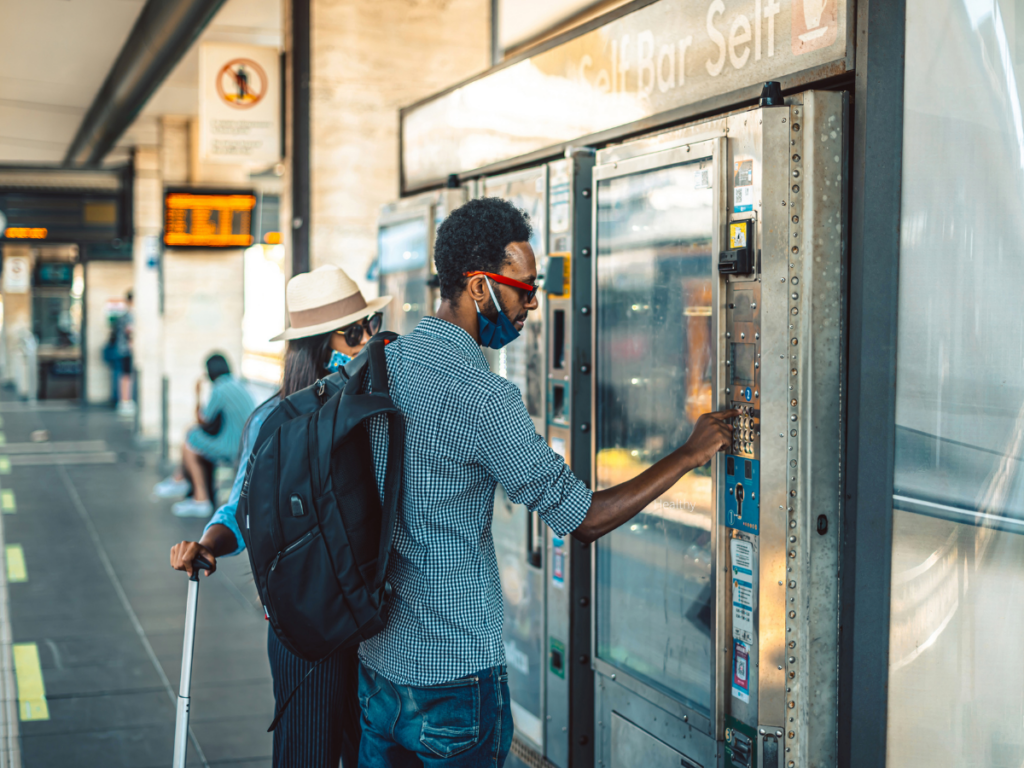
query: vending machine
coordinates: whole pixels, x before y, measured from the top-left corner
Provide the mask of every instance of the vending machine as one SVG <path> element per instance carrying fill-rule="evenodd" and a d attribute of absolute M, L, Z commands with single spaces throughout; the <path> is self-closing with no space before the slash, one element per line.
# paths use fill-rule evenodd
<path fill-rule="evenodd" d="M 439 301 L 433 259 L 433 247 L 437 228 L 449 212 L 466 201 L 466 190 L 456 187 L 429 192 L 399 200 L 382 207 L 378 222 L 378 257 L 373 270 L 377 275 L 380 295 L 390 295 L 395 297 L 384 311 L 384 328 L 402 334 L 410 333 L 422 318 L 435 312 Z"/>
<path fill-rule="evenodd" d="M 503 592 L 504 637 L 515 731 L 509 766 L 554 766 L 569 768 L 572 713 L 588 721 L 592 716 L 592 675 L 589 662 L 589 618 L 575 615 L 579 589 L 589 594 L 589 564 L 580 561 L 581 576 L 573 578 L 577 541 L 554 536 L 535 512 L 511 503 L 500 487 L 496 491 L 493 532 Z M 595 155 L 590 149 L 568 151 L 566 158 L 527 169 L 475 181 L 476 196 L 506 198 L 528 214 L 534 231 L 531 240 L 542 285 L 538 309 L 529 316 L 520 339 L 495 352 L 488 351 L 492 370 L 519 386 L 537 432 L 573 467 L 574 337 L 573 309 L 574 277 L 589 279 L 589 265 L 578 274 L 573 265 L 590 258 L 590 175 Z M 584 692 L 579 705 L 572 695 L 573 684 Z M 577 649 L 583 649 L 583 663 L 572 664 Z"/>
<path fill-rule="evenodd" d="M 702 412 L 736 408 L 732 447 L 707 466 L 694 470 L 627 524 L 596 542 L 592 555 L 595 766 L 618 768 L 659 765 L 692 768 L 789 768 L 836 765 L 839 490 L 844 298 L 843 252 L 846 96 L 837 92 L 808 92 L 786 100 L 770 96 L 756 108 L 604 149 L 597 154 L 594 181 L 592 304 L 577 306 L 577 319 L 590 315 L 592 418 L 577 423 L 574 436 L 589 438 L 593 488 L 608 488 L 634 477 L 684 443 Z"/>

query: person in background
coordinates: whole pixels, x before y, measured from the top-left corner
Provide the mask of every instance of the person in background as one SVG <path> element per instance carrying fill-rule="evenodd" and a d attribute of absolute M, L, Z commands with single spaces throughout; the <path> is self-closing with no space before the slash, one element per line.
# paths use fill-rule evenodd
<path fill-rule="evenodd" d="M 125 416 L 134 416 L 136 411 L 136 404 L 134 400 L 133 373 L 133 342 L 132 338 L 133 330 L 133 291 L 128 291 L 125 296 L 126 310 L 118 319 L 115 328 L 115 351 L 120 367 L 114 367 L 118 375 L 119 395 L 117 406 L 117 414 Z"/>
<path fill-rule="evenodd" d="M 256 408 L 246 426 L 239 469 L 229 499 L 209 521 L 199 542 L 183 541 L 171 548 L 170 561 L 173 568 L 191 573 L 193 560 L 200 554 L 213 566 L 206 575 L 215 572 L 217 557 L 238 555 L 246 547 L 236 520 L 237 506 L 250 452 L 262 425 L 281 399 L 307 387 L 350 361 L 381 327 L 381 311 L 391 300 L 390 295 L 366 302 L 355 283 L 339 267 L 324 266 L 311 273 L 294 276 L 286 287 L 291 328 L 276 339 L 288 339 L 282 386 L 278 393 Z M 273 677 L 275 699 L 279 707 L 298 685 L 303 682 L 273 735 L 273 768 L 337 768 L 341 757 L 345 766 L 356 766 L 358 737 L 343 726 L 358 721 L 358 704 L 355 700 L 355 649 L 338 650 L 304 679 L 314 665 L 290 653 L 268 627 L 268 653 Z"/>
<path fill-rule="evenodd" d="M 213 383 L 211 395 L 205 409 L 199 403 L 201 381 L 196 384 L 196 414 L 197 424 L 188 430 L 182 449 L 182 464 L 175 474 L 158 483 L 153 490 L 155 497 L 166 498 L 183 495 L 192 489 L 192 496 L 173 505 L 172 511 L 178 517 L 209 517 L 213 512 L 213 504 L 211 500 L 213 468 L 218 463 L 233 464 L 238 456 L 244 426 L 255 408 L 254 401 L 246 388 L 231 374 L 230 367 L 223 355 L 214 353 L 206 361 L 207 374 Z"/>

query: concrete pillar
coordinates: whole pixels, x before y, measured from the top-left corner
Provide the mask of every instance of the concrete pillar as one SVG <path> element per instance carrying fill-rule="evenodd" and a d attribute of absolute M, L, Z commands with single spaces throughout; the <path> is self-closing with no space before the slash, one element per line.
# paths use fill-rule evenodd
<path fill-rule="evenodd" d="M 377 295 L 377 286 L 364 280 L 367 270 L 376 255 L 376 223 L 380 206 L 398 197 L 398 109 L 484 70 L 490 65 L 490 0 L 448 0 L 441 2 L 398 0 L 311 0 L 311 52 L 311 268 L 333 262 L 343 267 L 369 297 Z"/>
<path fill-rule="evenodd" d="M 159 146 L 136 147 L 133 160 L 135 165 L 134 206 L 135 233 L 133 247 L 134 286 L 133 327 L 133 356 L 136 373 L 139 410 L 138 421 L 139 438 L 158 441 L 162 435 L 162 418 L 163 406 L 162 383 L 164 373 L 162 352 L 163 326 L 160 311 L 160 263 L 162 224 L 163 186 Z"/>
<path fill-rule="evenodd" d="M 162 368 L 167 379 L 167 443 L 170 458 L 177 461 L 185 431 L 195 423 L 196 381 L 203 381 L 204 392 L 208 392 L 204 361 L 214 351 L 224 354 L 236 374 L 240 370 L 242 345 L 243 281 L 243 249 L 165 249 L 162 254 L 163 316 Z M 244 166 L 216 165 L 198 162 L 196 120 L 167 115 L 161 119 L 161 167 L 165 186 L 183 185 L 194 186 L 214 185 L 220 189 L 235 187 L 248 188 L 248 171 Z"/>
<path fill-rule="evenodd" d="M 2 378 L 4 383 L 17 384 L 16 380 L 21 369 L 20 356 L 18 350 L 19 331 L 26 329 L 31 331 L 32 325 L 31 289 L 27 287 L 23 292 L 12 293 L 7 290 L 8 280 L 2 280 L 3 312 L 2 338 L 0 342 L 3 355 Z M 34 265 L 34 256 L 33 249 L 26 245 L 12 243 L 3 245 L 3 261 L 4 269 L 8 269 L 12 258 L 19 257 L 28 260 L 28 272 L 30 276 Z"/>

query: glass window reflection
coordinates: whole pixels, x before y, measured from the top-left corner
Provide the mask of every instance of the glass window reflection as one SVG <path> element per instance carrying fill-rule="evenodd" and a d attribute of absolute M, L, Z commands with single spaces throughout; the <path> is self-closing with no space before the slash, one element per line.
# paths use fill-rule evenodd
<path fill-rule="evenodd" d="M 598 184 L 596 390 L 596 488 L 605 488 L 629 480 L 685 442 L 698 415 L 711 409 L 711 345 L 713 190 L 696 187 L 694 171 L 708 160 L 603 181 Z M 703 712 L 711 712 L 711 606 L 713 598 L 711 537 L 713 497 L 711 472 L 705 468 L 689 474 L 624 527 L 598 543 L 598 653 L 601 658 Z"/>
<path fill-rule="evenodd" d="M 430 313 L 429 298 L 427 282 L 429 278 L 428 259 L 428 229 L 427 218 L 423 216 L 380 227 L 378 235 L 380 277 L 380 295 L 393 295 L 393 300 L 384 310 L 384 328 L 400 334 L 409 334 L 421 319 Z"/>
<path fill-rule="evenodd" d="M 1024 623 L 1017 608 L 1024 596 L 1024 395 L 1024 328 L 1020 310 L 1024 268 L 1019 223 L 1024 204 L 1024 135 L 1021 107 L 1024 79 L 1024 2 L 1000 0 L 907 0 L 894 508 L 891 599 L 887 765 L 900 768 L 915 766 L 989 768 L 1024 765 L 1024 658 L 1019 650 Z"/>

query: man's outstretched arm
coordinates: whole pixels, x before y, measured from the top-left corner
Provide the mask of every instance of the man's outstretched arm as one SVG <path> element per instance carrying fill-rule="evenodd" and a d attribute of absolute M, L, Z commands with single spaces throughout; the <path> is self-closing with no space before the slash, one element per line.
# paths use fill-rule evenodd
<path fill-rule="evenodd" d="M 583 543 L 590 543 L 627 522 L 652 502 L 671 488 L 683 475 L 708 462 L 719 451 L 729 447 L 732 439 L 732 427 L 728 421 L 739 414 L 735 409 L 703 414 L 697 421 L 689 438 L 685 444 L 631 480 L 611 488 L 595 492 L 589 509 L 583 521 L 572 535 Z"/>

